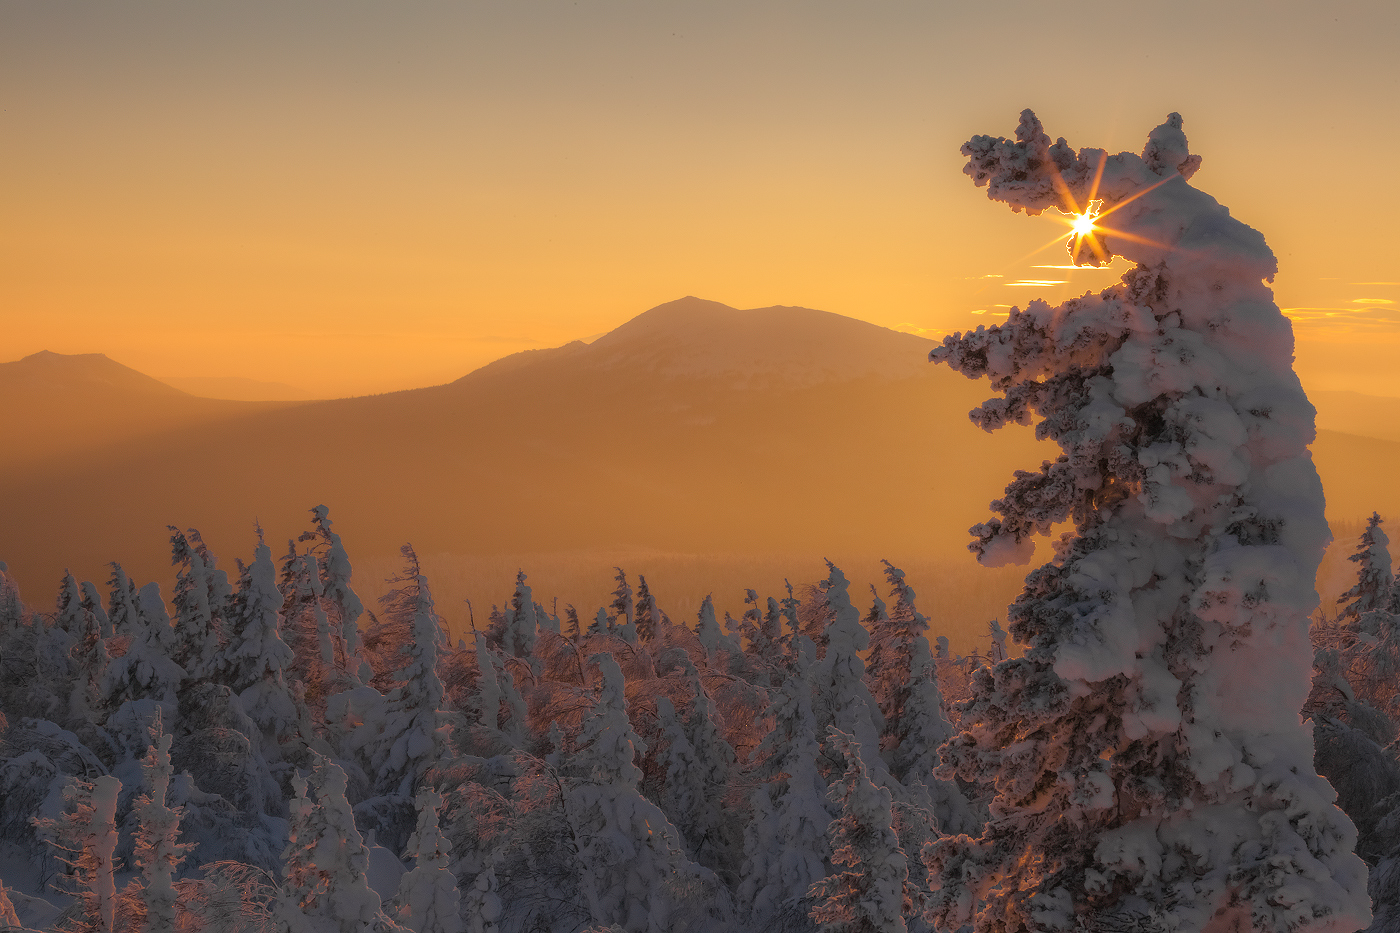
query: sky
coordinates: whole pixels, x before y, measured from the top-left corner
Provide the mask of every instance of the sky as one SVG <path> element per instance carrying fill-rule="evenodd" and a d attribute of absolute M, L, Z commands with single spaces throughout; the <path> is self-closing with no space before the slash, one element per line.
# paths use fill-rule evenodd
<path fill-rule="evenodd" d="M 1400 3 L 1196 3 L 1065 6 L 1010 0 L 1001 4 L 768 2 L 214 2 L 7 0 L 0 8 L 0 361 L 39 351 L 100 352 L 155 377 L 234 376 L 286 383 L 319 395 L 362 394 L 445 382 L 504 354 L 595 336 L 662 302 L 691 294 L 739 307 L 801 304 L 935 337 L 996 319 L 1035 296 L 1056 302 L 1113 283 L 1116 272 L 1068 270 L 1055 219 L 1014 216 L 969 183 L 958 148 L 973 134 L 1011 135 L 1025 106 L 1074 146 L 1140 151 L 1147 132 L 1176 110 L 1204 167 L 1192 180 L 1265 235 L 1280 260 L 1275 297 L 1296 324 L 1299 370 L 1307 387 L 1400 396 L 1400 195 L 1392 181 L 1400 90 Z"/>

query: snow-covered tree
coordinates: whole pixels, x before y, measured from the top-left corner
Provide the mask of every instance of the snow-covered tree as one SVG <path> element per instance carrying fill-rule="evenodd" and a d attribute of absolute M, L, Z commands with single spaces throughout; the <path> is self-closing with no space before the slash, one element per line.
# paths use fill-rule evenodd
<path fill-rule="evenodd" d="M 892 773 L 921 805 L 930 810 L 940 831 L 945 834 L 971 833 L 978 830 L 980 821 L 966 797 L 954 781 L 938 779 L 935 774 L 941 763 L 939 748 L 953 736 L 953 729 L 944 711 L 936 664 L 926 638 L 920 634 L 912 643 L 908 680 L 901 688 L 902 704 L 893 734 Z"/>
<path fill-rule="evenodd" d="M 636 644 L 638 639 L 635 621 L 635 608 L 632 589 L 627 581 L 625 572 L 621 567 L 616 567 L 615 588 L 612 595 L 613 599 L 608 608 L 608 614 L 611 630 L 630 644 Z"/>
<path fill-rule="evenodd" d="M 269 548 L 259 536 L 253 563 L 246 567 L 230 612 L 230 640 L 225 653 L 225 679 L 238 696 L 243 709 L 261 731 L 265 741 L 275 749 L 299 730 L 304 713 L 285 677 L 295 658 L 281 636 L 281 610 L 284 600 L 276 585 L 276 571 Z"/>
<path fill-rule="evenodd" d="M 221 655 L 223 611 L 231 589 L 226 575 L 215 567 L 215 563 L 196 531 L 182 532 L 171 525 L 172 564 L 177 567 L 177 581 L 172 600 L 175 608 L 175 653 L 173 660 L 182 667 L 190 678 L 197 680 L 214 676 L 218 671 Z"/>
<path fill-rule="evenodd" d="M 637 788 L 642 773 L 635 760 L 646 748 L 628 720 L 622 672 L 611 655 L 602 652 L 589 661 L 598 668 L 600 691 L 596 704 L 584 720 L 569 770 L 577 776 L 568 789 L 567 811 L 583 871 L 583 890 L 594 921 L 601 924 L 617 924 L 634 933 L 661 933 L 679 926 L 682 918 L 675 915 L 678 885 L 699 883 L 708 874 L 685 858 L 678 833 L 658 807 L 643 797 Z"/>
<path fill-rule="evenodd" d="M 324 505 L 318 505 L 311 510 L 315 536 L 323 542 L 324 548 L 319 565 L 324 598 L 330 606 L 338 628 L 338 643 L 343 654 L 337 663 L 354 684 L 368 682 L 372 674 L 368 669 L 368 661 L 363 657 L 358 622 L 365 612 L 363 604 L 351 584 L 352 566 L 340 536 L 332 530 L 333 523 L 328 516 L 329 509 Z"/>
<path fill-rule="evenodd" d="M 180 810 L 168 806 L 167 799 L 173 770 L 170 756 L 171 736 L 163 730 L 158 712 L 150 729 L 151 743 L 142 764 L 145 792 L 134 804 L 138 825 L 134 849 L 134 862 L 141 871 L 140 897 L 144 910 L 143 933 L 174 933 L 177 929 L 177 912 L 178 894 L 174 885 L 176 874 L 190 845 L 179 842 Z"/>
<path fill-rule="evenodd" d="M 446 647 L 446 637 L 441 620 L 436 613 L 427 579 L 422 574 L 417 556 L 410 545 L 403 545 L 405 568 L 392 582 L 400 584 L 380 599 L 387 622 L 410 631 L 409 639 L 404 648 L 407 663 L 394 675 L 400 683 L 387 696 L 387 712 L 382 734 L 371 745 L 372 780 L 380 792 L 411 798 L 415 781 L 439 758 L 441 737 L 438 731 L 438 711 L 443 708 L 444 689 L 436 669 L 438 656 Z"/>
<path fill-rule="evenodd" d="M 75 641 L 70 652 L 71 664 L 71 687 L 69 697 L 70 718 L 77 728 L 82 725 L 92 726 L 100 723 L 106 717 L 102 689 L 103 678 L 110 659 L 106 638 L 103 634 L 105 614 L 100 604 L 87 593 L 92 584 L 84 583 L 81 590 L 83 595 L 77 608 L 78 626 L 74 633 Z"/>
<path fill-rule="evenodd" d="M 125 701 L 150 698 L 173 705 L 179 686 L 186 676 L 184 669 L 172 659 L 176 644 L 176 637 L 157 584 L 151 581 L 137 593 L 134 612 L 122 616 L 122 626 L 136 626 L 125 654 L 109 663 L 104 671 L 102 690 L 107 699 L 107 708 L 115 710 Z M 118 589 L 114 586 L 114 601 Z"/>
<path fill-rule="evenodd" d="M 117 562 L 111 563 L 112 573 L 109 579 L 109 598 L 107 612 L 114 635 L 132 637 L 141 627 L 139 620 L 139 601 L 137 588 Z"/>
<path fill-rule="evenodd" d="M 1362 620 L 1368 613 L 1387 610 L 1395 580 L 1391 565 L 1388 536 L 1381 527 L 1383 521 L 1377 512 L 1372 514 L 1354 552 L 1347 559 L 1358 564 L 1358 582 L 1338 598 L 1341 619 L 1355 628 L 1363 627 Z M 1367 632 L 1373 635 L 1378 632 Z"/>
<path fill-rule="evenodd" d="M 115 879 L 117 838 L 116 813 L 122 782 L 113 775 L 100 775 L 90 782 L 70 778 L 61 790 L 64 802 L 63 812 L 58 817 L 38 820 L 38 831 L 58 849 L 60 859 L 71 869 L 70 890 L 76 897 L 80 909 L 68 928 L 85 933 L 113 933 L 118 899 Z"/>
<path fill-rule="evenodd" d="M 504 629 L 501 635 L 502 650 L 509 656 L 528 659 L 533 652 L 538 637 L 539 621 L 536 615 L 531 589 L 526 582 L 526 574 L 521 569 L 517 574 L 515 590 L 507 612 L 503 614 Z"/>
<path fill-rule="evenodd" d="M 494 869 L 490 866 L 478 873 L 472 887 L 466 896 L 466 933 L 499 933 L 498 921 L 502 918 L 502 904 L 498 894 L 499 882 Z"/>
<path fill-rule="evenodd" d="M 827 647 L 825 655 L 811 669 L 808 676 L 813 688 L 812 704 L 819 730 L 837 729 L 855 737 L 872 779 L 883 785 L 889 781 L 888 768 L 881 756 L 879 736 L 883 725 L 883 718 L 865 682 L 865 664 L 860 653 L 868 647 L 869 636 L 849 598 L 847 580 L 839 568 L 828 560 L 829 577 L 822 583 L 828 614 L 825 632 Z M 845 766 L 841 760 L 828 758 L 828 766 L 834 778 Z"/>
<path fill-rule="evenodd" d="M 1328 537 L 1322 491 L 1307 448 L 1314 435 L 1313 411 L 1292 368 L 1292 331 L 1265 284 L 1277 266 L 1262 237 L 1188 182 L 1201 160 L 1189 154 L 1178 114 L 1153 130 L 1141 155 L 1052 145 L 1033 113 L 1025 111 L 1015 141 L 978 136 L 964 147 L 973 181 L 1017 210 L 1087 212 L 1100 201 L 1092 233 L 1071 237 L 1071 259 L 1098 263 L 1118 253 L 1137 263 L 1118 286 L 1053 307 L 1036 300 L 1000 325 L 951 336 L 930 356 L 1004 393 L 972 413 L 986 430 L 1039 417 L 1037 436 L 1057 441 L 1064 453 L 1035 471 L 1020 471 L 993 507 L 999 517 L 975 527 L 972 548 L 987 565 L 1028 559 L 1034 535 L 1068 519 L 1077 530 L 1057 546 L 1055 559 L 1030 575 L 1008 618 L 1024 655 L 975 672 L 961 716 L 965 731 L 946 747 L 943 775 L 996 784 L 993 818 L 980 837 L 940 839 L 924 852 L 936 885 L 929 917 L 944 928 L 1009 933 L 1099 928 L 1341 931 L 1369 923 L 1364 866 L 1352 851 L 1357 836 L 1312 762 L 1312 742 L 1297 713 L 1309 690 L 1308 614 L 1319 604 L 1313 581 Z"/>
<path fill-rule="evenodd" d="M 833 862 L 846 868 L 814 883 L 808 895 L 814 903 L 809 915 L 821 924 L 822 933 L 905 933 L 907 927 L 904 918 L 911 900 L 907 885 L 907 860 L 893 827 L 892 800 L 889 789 L 873 785 L 854 738 L 832 727 L 829 740 L 843 757 L 847 767 L 842 778 L 831 786 L 829 797 L 840 811 L 829 827 Z"/>
<path fill-rule="evenodd" d="M 639 575 L 635 601 L 636 623 L 636 628 L 639 639 L 643 642 L 650 642 L 656 637 L 657 631 L 663 615 L 658 607 L 654 596 L 650 591 L 645 576 Z"/>
<path fill-rule="evenodd" d="M 414 867 L 401 877 L 396 903 L 395 918 L 401 926 L 416 933 L 463 933 L 467 929 L 460 912 L 460 897 L 456 878 L 450 869 L 450 848 L 442 836 L 439 824 L 439 813 L 443 797 L 430 787 L 423 787 L 416 797 L 417 825 L 405 851 L 405 857 L 414 859 Z"/>
<path fill-rule="evenodd" d="M 744 831 L 744 856 L 738 895 L 754 929 L 798 930 L 808 928 L 808 892 L 813 884 L 828 874 L 830 851 L 827 832 L 832 816 L 826 799 L 827 785 L 816 764 L 821 750 L 811 705 L 811 690 L 801 670 L 790 672 L 774 695 L 764 716 L 772 716 L 775 725 L 754 752 L 755 777 L 765 780 L 752 794 L 753 817 Z"/>
<path fill-rule="evenodd" d="M 346 795 L 347 777 L 339 766 L 316 755 L 310 785 L 300 774 L 292 779 L 296 796 L 292 803 L 288 842 L 284 855 L 283 883 L 277 908 L 278 929 L 283 933 L 396 933 L 401 929 L 383 913 L 381 900 L 368 883 L 369 852 L 357 827 Z"/>

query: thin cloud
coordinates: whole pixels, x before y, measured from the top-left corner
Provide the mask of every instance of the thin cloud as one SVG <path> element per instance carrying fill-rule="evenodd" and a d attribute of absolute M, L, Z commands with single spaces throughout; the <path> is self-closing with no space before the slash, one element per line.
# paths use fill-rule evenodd
<path fill-rule="evenodd" d="M 1009 287 L 1049 287 L 1062 284 L 1067 284 L 1067 280 L 1021 280 L 1015 282 L 1005 283 Z"/>
<path fill-rule="evenodd" d="M 1390 299 L 1368 298 L 1352 299 L 1352 302 L 1356 304 L 1363 304 L 1368 305 L 1372 304 L 1381 305 L 1389 305 L 1397 303 Z"/>
<path fill-rule="evenodd" d="M 1380 306 L 1364 306 L 1360 307 L 1295 307 L 1282 309 L 1283 313 L 1293 321 L 1295 325 L 1307 327 L 1318 327 L 1342 331 L 1357 331 L 1373 333 L 1400 333 L 1400 308 Z"/>
<path fill-rule="evenodd" d="M 1080 266 L 1072 265 L 1033 265 L 1032 268 L 1043 269 L 1067 270 L 1082 271 L 1114 271 L 1111 266 L 1107 265 L 1101 266 Z"/>

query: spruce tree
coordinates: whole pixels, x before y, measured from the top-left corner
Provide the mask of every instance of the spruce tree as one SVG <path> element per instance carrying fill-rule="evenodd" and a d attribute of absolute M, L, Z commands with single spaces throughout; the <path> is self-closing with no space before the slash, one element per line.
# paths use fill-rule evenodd
<path fill-rule="evenodd" d="M 380 599 L 386 621 L 410 633 L 404 652 L 406 664 L 394 674 L 399 683 L 387 696 L 387 714 L 383 733 L 372 746 L 371 757 L 374 784 L 381 792 L 411 798 L 415 783 L 441 755 L 441 740 L 437 720 L 444 703 L 445 691 L 436 669 L 437 659 L 446 646 L 446 637 L 441 620 L 436 613 L 427 579 L 423 576 L 416 553 L 407 543 L 402 548 L 406 568 L 392 582 L 400 584 Z"/>
<path fill-rule="evenodd" d="M 299 774 L 292 779 L 295 797 L 292 803 L 287 847 L 284 853 L 283 883 L 276 907 L 279 933 L 395 933 L 402 929 L 383 914 L 381 899 L 368 884 L 369 852 L 357 827 L 346 795 L 347 779 L 341 767 L 315 754 L 310 782 Z"/>
<path fill-rule="evenodd" d="M 1354 629 L 1358 629 L 1377 636 L 1378 631 L 1370 631 L 1363 619 L 1369 613 L 1388 609 L 1395 578 L 1391 565 L 1388 536 L 1381 527 L 1383 521 L 1377 512 L 1372 514 L 1354 552 L 1347 557 L 1349 561 L 1358 564 L 1358 582 L 1338 598 L 1337 603 L 1342 607 L 1339 614 L 1340 619 Z"/>
<path fill-rule="evenodd" d="M 414 933 L 464 933 L 466 926 L 459 911 L 460 899 L 456 878 L 450 869 L 450 847 L 442 835 L 439 825 L 439 813 L 443 797 L 430 787 L 423 787 L 416 796 L 417 824 L 405 850 L 405 858 L 412 858 L 415 866 L 401 877 L 396 903 L 395 917 L 398 923 Z"/>
<path fill-rule="evenodd" d="M 819 730 L 837 729 L 855 737 L 871 777 L 882 785 L 890 780 L 887 766 L 880 754 L 879 736 L 883 725 L 883 718 L 865 682 L 865 663 L 860 655 L 869 645 L 869 636 L 848 596 L 848 582 L 841 570 L 828 560 L 829 576 L 822 584 L 827 610 L 826 653 L 811 669 L 808 676 L 813 688 L 813 708 Z M 828 755 L 825 764 L 830 776 L 838 775 L 845 766 L 841 760 Z"/>
<path fill-rule="evenodd" d="M 1028 560 L 1035 535 L 1070 520 L 1076 530 L 1058 544 L 1052 562 L 1031 573 L 1008 618 L 1023 655 L 977 671 L 961 715 L 965 731 L 945 747 L 944 777 L 994 783 L 993 819 L 979 838 L 942 839 L 924 851 L 936 889 L 929 916 L 949 931 L 969 923 L 977 933 L 1129 928 L 1320 931 L 1358 928 L 1369 922 L 1364 865 L 1351 851 L 1357 837 L 1312 762 L 1312 743 L 1297 714 L 1309 690 L 1308 615 L 1319 604 L 1313 581 L 1328 537 L 1321 486 L 1309 455 L 1314 413 L 1292 368 L 1292 331 L 1266 285 L 1277 264 L 1261 236 L 1187 181 L 1197 168 L 1176 113 L 1151 133 L 1141 155 L 1052 144 L 1032 112 L 1024 112 L 1015 140 L 976 136 L 963 149 L 973 181 L 1017 210 L 1099 211 L 1093 232 L 1070 240 L 1071 259 L 1098 264 L 1119 253 L 1135 263 L 1120 285 L 1052 307 L 1041 301 L 1011 311 L 1006 323 L 951 336 L 930 356 L 1004 394 L 971 413 L 986 430 L 1038 418 L 1037 435 L 1057 442 L 1064 453 L 1038 470 L 1019 471 L 970 546 L 986 565 Z"/>
<path fill-rule="evenodd" d="M 873 784 L 854 738 L 832 727 L 829 740 L 845 761 L 845 775 L 830 787 L 829 797 L 840 811 L 829 827 L 833 862 L 846 868 L 814 883 L 808 895 L 814 902 L 809 915 L 821 924 L 821 933 L 906 933 L 905 918 L 911 899 L 907 884 L 907 860 L 894 830 L 891 791 Z"/>
<path fill-rule="evenodd" d="M 754 777 L 763 782 L 752 792 L 753 817 L 744 830 L 744 853 L 738 897 L 753 929 L 788 929 L 806 927 L 810 905 L 808 894 L 813 884 L 828 874 L 830 853 L 827 831 L 831 820 L 826 783 L 816 764 L 821 751 L 811 704 L 811 689 L 800 669 L 789 673 L 771 700 L 764 717 L 773 717 L 774 726 L 753 753 Z"/>
<path fill-rule="evenodd" d="M 143 933 L 176 933 L 178 895 L 174 886 L 175 877 L 190 845 L 179 842 L 180 809 L 169 807 L 167 800 L 173 771 L 170 754 L 171 736 L 164 731 L 158 712 L 150 728 L 151 743 L 142 762 L 145 792 L 135 803 L 134 809 L 138 823 L 134 852 L 135 865 L 142 871 L 140 897 L 144 910 Z"/>

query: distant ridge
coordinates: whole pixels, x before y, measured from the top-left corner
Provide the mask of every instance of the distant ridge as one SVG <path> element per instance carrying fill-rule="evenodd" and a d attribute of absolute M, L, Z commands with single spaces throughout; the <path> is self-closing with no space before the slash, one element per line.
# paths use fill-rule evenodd
<path fill-rule="evenodd" d="M 121 364 L 100 353 L 78 354 L 61 354 L 45 350 L 12 362 L 0 363 L 0 399 L 49 396 L 55 393 L 78 394 L 93 392 L 108 392 L 170 399 L 190 396 L 176 388 Z"/>
<path fill-rule="evenodd" d="M 654 378 L 717 379 L 733 389 L 757 385 L 798 387 L 869 377 L 882 380 L 909 378 L 928 370 L 927 355 L 934 342 L 833 313 L 793 306 L 778 306 L 740 310 L 715 301 L 689 296 L 656 306 L 586 344 L 578 341 L 551 350 L 531 350 L 505 357 L 464 377 L 459 384 L 528 367 L 560 364 L 598 370 L 631 369 Z"/>
<path fill-rule="evenodd" d="M 0 458 L 0 554 L 23 579 L 51 581 L 68 565 L 80 578 L 99 579 L 108 560 L 120 560 L 137 579 L 165 579 L 169 566 L 166 526 L 197 527 L 218 553 L 248 555 L 255 518 L 274 538 L 303 530 L 307 508 L 326 502 L 359 554 L 393 555 L 408 540 L 422 553 L 492 554 L 624 550 L 693 554 L 788 553 L 950 556 L 962 560 L 969 526 L 984 519 L 1016 469 L 1035 469 L 1054 449 L 1020 427 L 987 434 L 968 422 L 967 412 L 992 395 L 990 387 L 925 361 L 933 341 L 827 312 L 783 306 L 745 310 L 691 297 L 657 306 L 594 340 L 510 355 L 449 384 L 372 396 L 303 403 L 246 403 L 193 398 L 98 355 L 40 355 L 0 367 L 0 408 L 10 419 Z M 1314 449 L 1335 518 L 1400 514 L 1400 499 L 1390 477 L 1400 444 L 1321 431 Z M 53 389 L 25 395 L 14 385 Z"/>
<path fill-rule="evenodd" d="M 81 456 L 109 445 L 264 411 L 279 404 L 226 401 L 196 397 L 115 361 L 101 353 L 69 354 L 41 351 L 16 361 L 0 363 L 0 411 L 5 412 L 5 442 L 0 444 L 0 470 Z"/>

